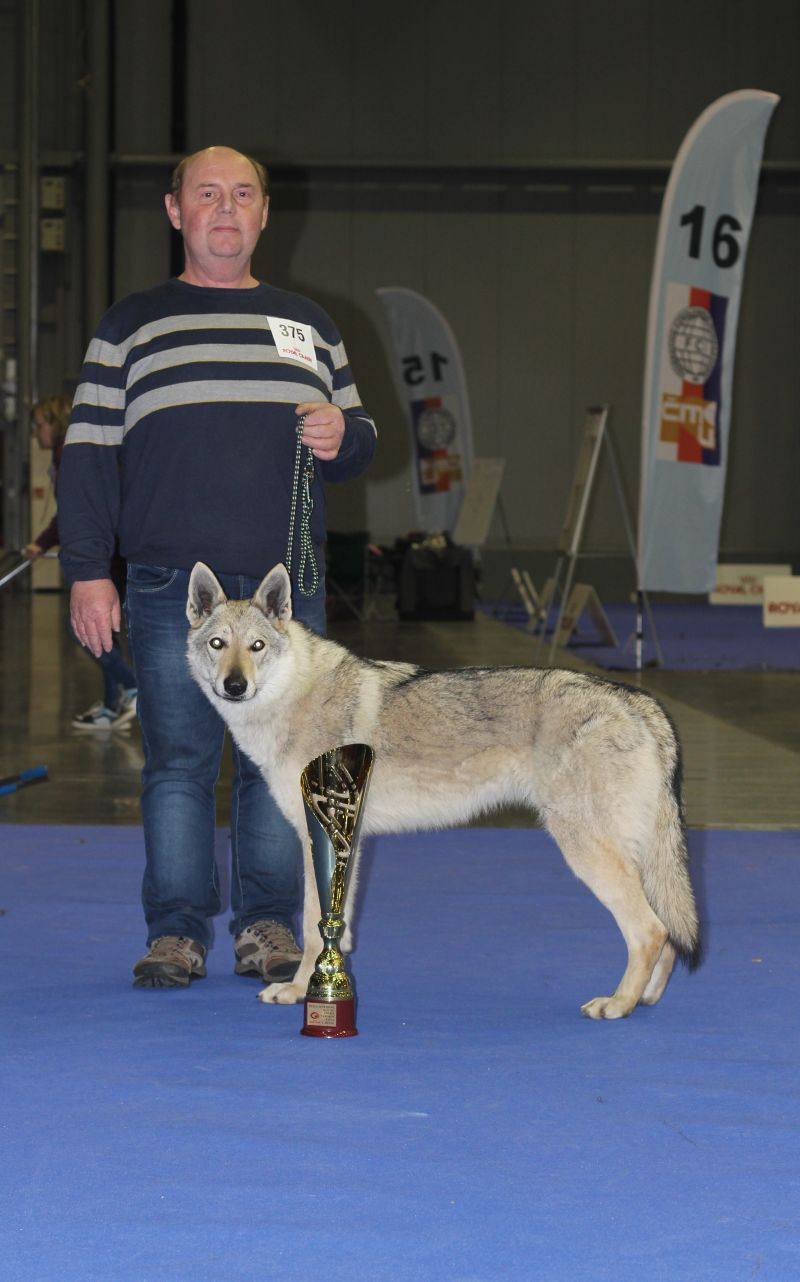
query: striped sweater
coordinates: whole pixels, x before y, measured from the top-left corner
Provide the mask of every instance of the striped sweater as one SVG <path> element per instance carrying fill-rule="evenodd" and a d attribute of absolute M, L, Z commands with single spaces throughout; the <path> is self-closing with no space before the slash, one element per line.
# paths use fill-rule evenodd
<path fill-rule="evenodd" d="M 63 568 L 69 582 L 107 577 L 116 534 L 126 561 L 189 569 L 200 559 L 219 572 L 260 577 L 286 556 L 296 447 L 296 404 L 305 401 L 329 401 L 342 408 L 346 433 L 336 460 L 315 463 L 311 536 L 317 548 L 325 541 L 325 483 L 359 476 L 374 455 L 375 424 L 361 406 L 341 338 L 329 316 L 311 300 L 264 284 L 250 289 L 206 288 L 175 280 L 130 296 L 109 309 L 88 349 L 75 399 L 59 475 L 59 518 Z M 313 355 L 280 356 L 269 320 L 276 324 L 301 326 L 313 341 Z"/>

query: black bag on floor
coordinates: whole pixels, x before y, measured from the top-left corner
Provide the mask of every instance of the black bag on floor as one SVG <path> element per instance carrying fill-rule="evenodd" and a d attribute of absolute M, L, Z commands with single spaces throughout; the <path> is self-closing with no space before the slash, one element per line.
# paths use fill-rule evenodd
<path fill-rule="evenodd" d="M 433 546 L 429 543 L 409 547 L 404 556 L 399 574 L 398 612 L 400 619 L 417 620 L 471 620 L 474 616 L 474 568 L 472 556 L 468 549 L 448 543 Z"/>

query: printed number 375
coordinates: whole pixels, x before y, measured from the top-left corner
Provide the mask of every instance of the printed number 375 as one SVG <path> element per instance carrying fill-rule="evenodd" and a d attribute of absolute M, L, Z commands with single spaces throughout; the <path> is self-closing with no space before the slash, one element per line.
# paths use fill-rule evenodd
<path fill-rule="evenodd" d="M 298 341 L 305 342 L 305 334 L 303 330 L 300 326 L 290 325 L 282 322 L 279 327 L 281 335 L 287 338 L 294 338 Z"/>

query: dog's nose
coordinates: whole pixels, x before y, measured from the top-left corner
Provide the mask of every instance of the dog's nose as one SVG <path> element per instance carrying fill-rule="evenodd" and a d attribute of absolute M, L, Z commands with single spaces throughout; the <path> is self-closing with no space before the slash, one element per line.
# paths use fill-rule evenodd
<path fill-rule="evenodd" d="M 248 683 L 246 677 L 238 672 L 233 672 L 226 677 L 223 682 L 223 686 L 226 693 L 230 698 L 237 699 L 241 698 L 247 689 Z"/>

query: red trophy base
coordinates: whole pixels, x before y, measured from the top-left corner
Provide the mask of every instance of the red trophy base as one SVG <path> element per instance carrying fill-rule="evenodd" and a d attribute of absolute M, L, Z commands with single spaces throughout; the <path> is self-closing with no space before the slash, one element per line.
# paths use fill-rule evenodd
<path fill-rule="evenodd" d="M 359 1033 L 355 1025 L 355 1002 L 354 998 L 327 1000 L 306 997 L 304 1004 L 304 1024 L 301 1030 L 302 1035 L 323 1038 L 338 1038 L 355 1036 Z"/>

